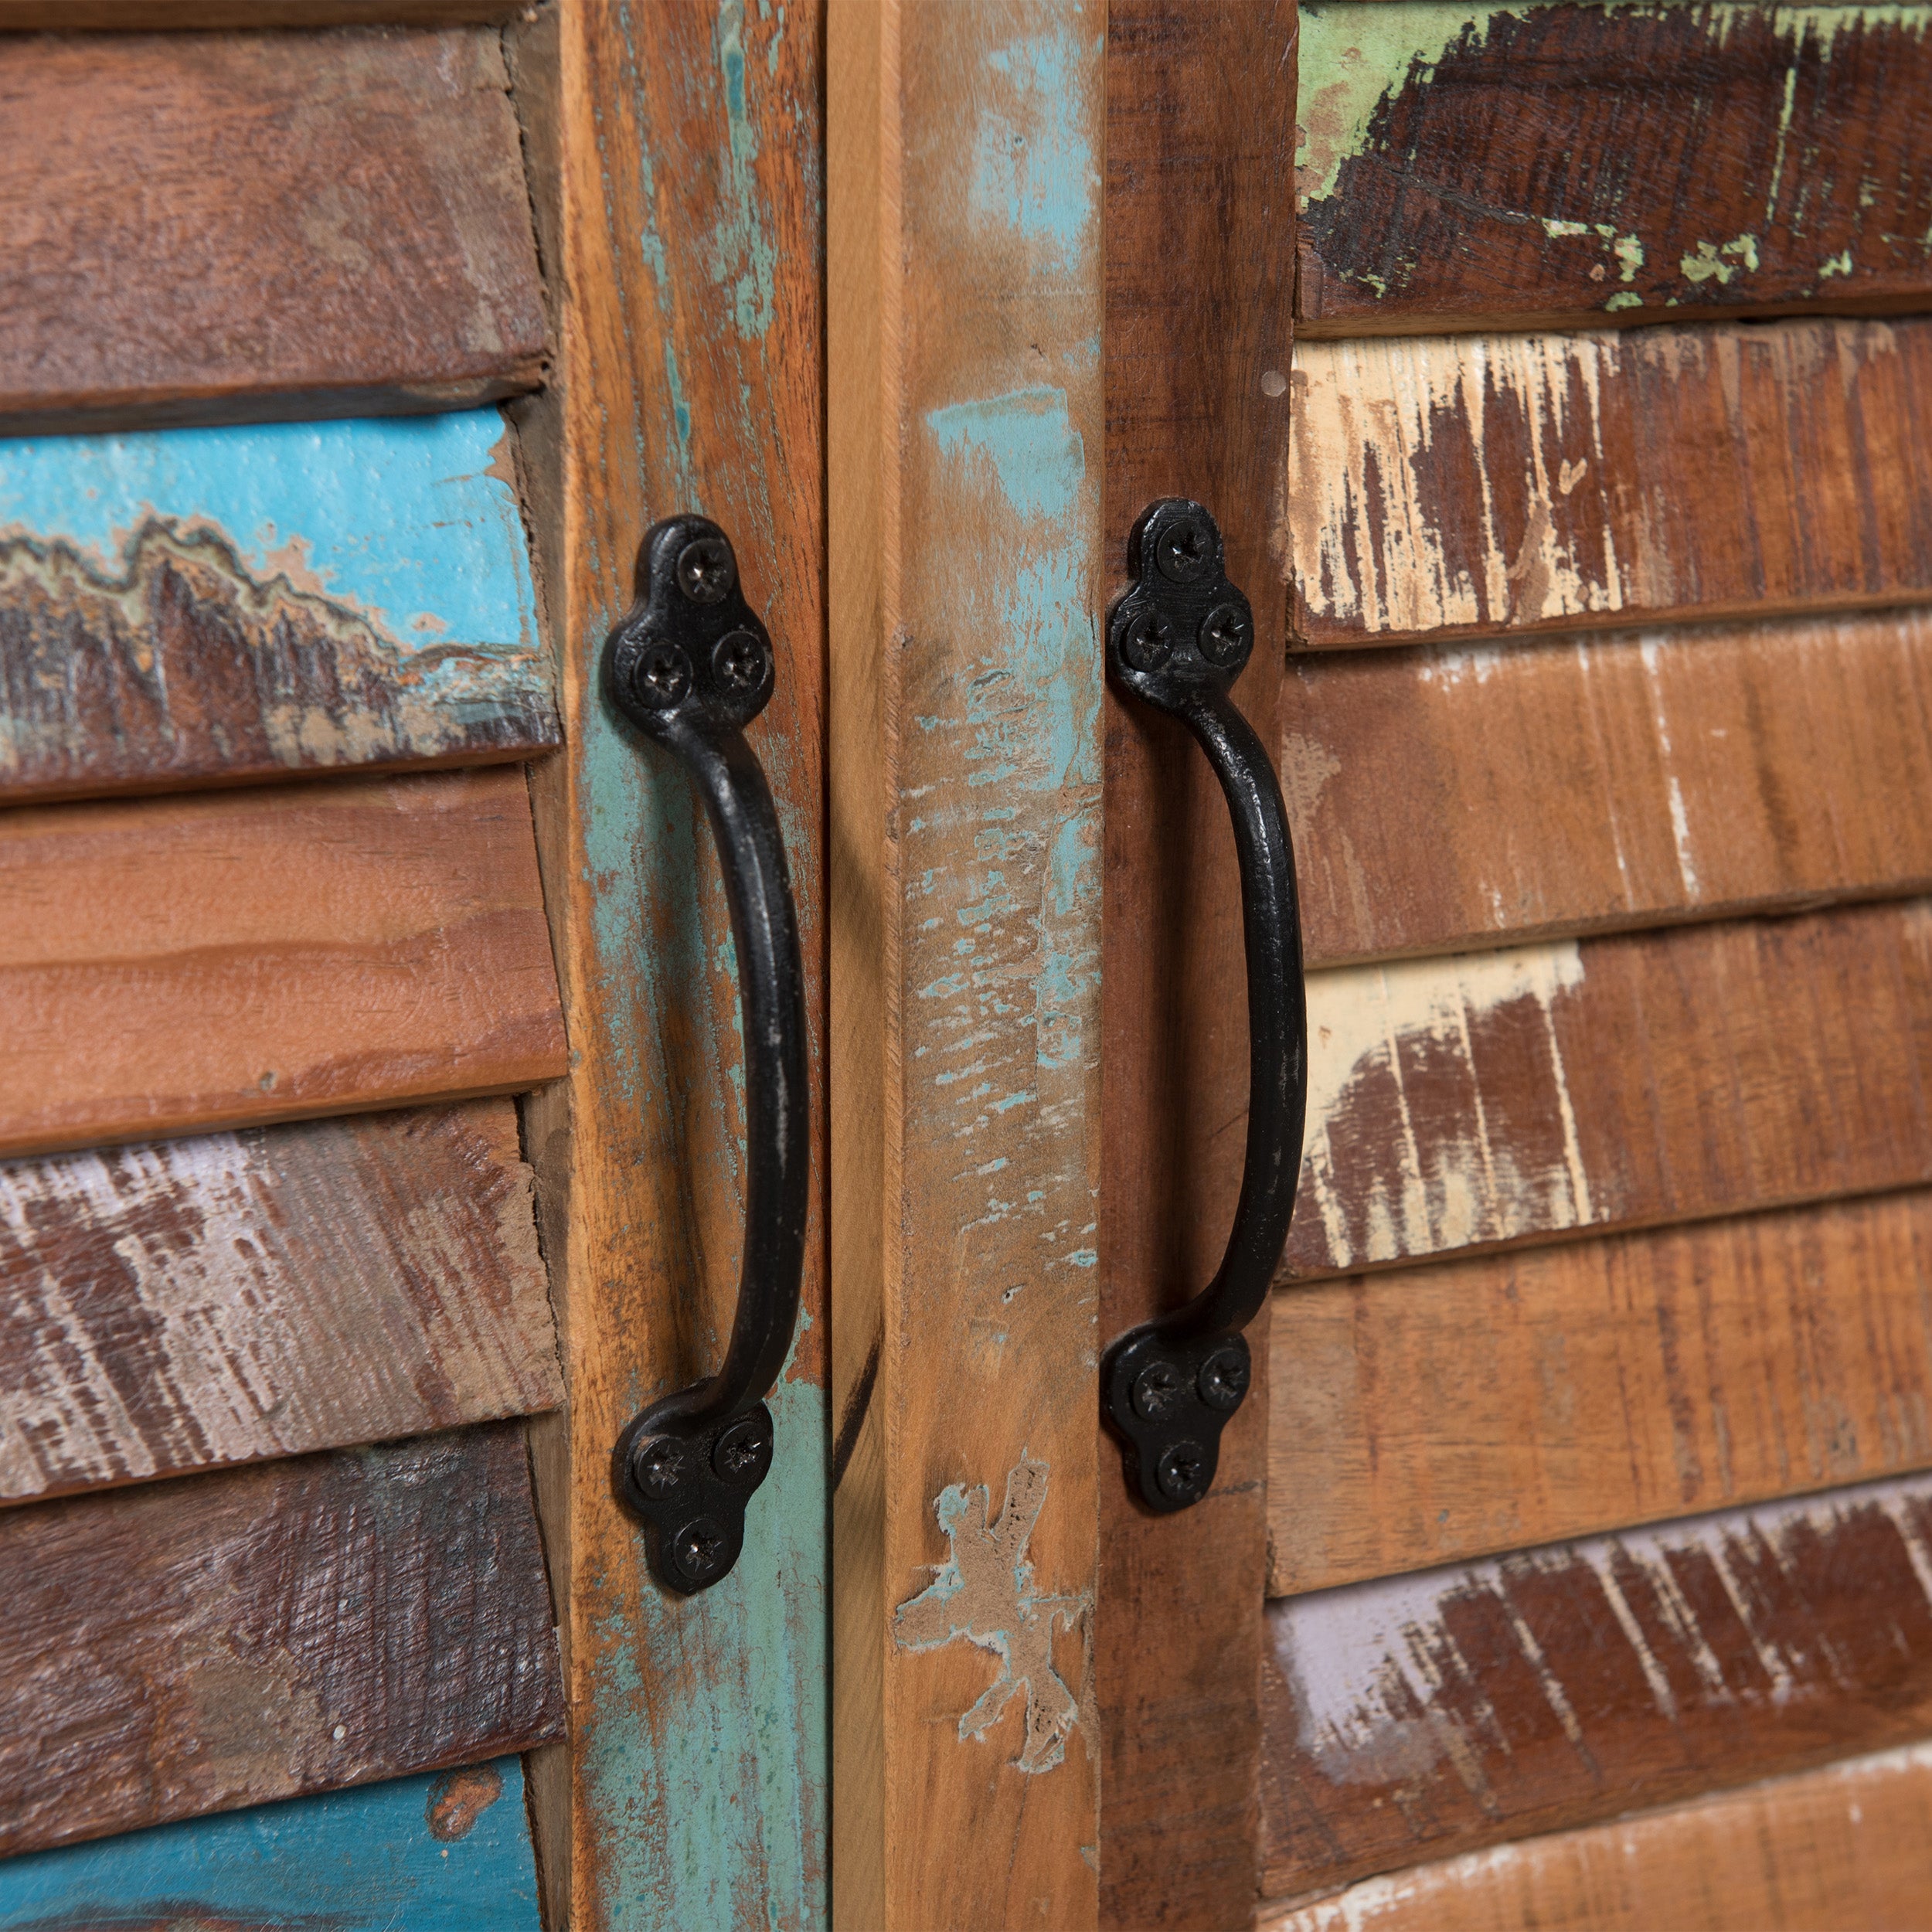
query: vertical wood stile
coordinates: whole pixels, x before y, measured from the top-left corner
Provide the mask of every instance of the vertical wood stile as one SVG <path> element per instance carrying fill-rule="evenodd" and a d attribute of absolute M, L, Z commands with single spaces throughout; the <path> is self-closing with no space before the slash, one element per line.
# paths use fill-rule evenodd
<path fill-rule="evenodd" d="M 1100 781 L 1101 185 L 1105 11 L 1097 0 L 833 0 L 828 38 L 832 726 L 835 1549 L 837 1552 L 835 1917 L 856 1931 L 1096 1923 L 1097 1747 L 1091 1678 L 1095 1577 Z"/>

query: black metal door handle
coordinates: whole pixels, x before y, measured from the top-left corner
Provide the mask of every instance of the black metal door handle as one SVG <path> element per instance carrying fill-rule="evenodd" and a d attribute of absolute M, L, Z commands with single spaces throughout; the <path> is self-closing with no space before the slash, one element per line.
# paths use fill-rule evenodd
<path fill-rule="evenodd" d="M 1151 1510 L 1169 1513 L 1201 1500 L 1213 1485 L 1222 1430 L 1243 1401 L 1252 1376 L 1250 1351 L 1240 1331 L 1262 1306 L 1286 1243 L 1298 1179 L 1306 1102 L 1307 1025 L 1294 862 L 1281 789 L 1263 746 L 1227 694 L 1252 651 L 1255 629 L 1247 597 L 1227 580 L 1221 531 L 1204 506 L 1185 498 L 1162 498 L 1145 509 L 1130 538 L 1128 561 L 1134 580 L 1109 609 L 1108 670 L 1118 686 L 1182 721 L 1209 757 L 1230 808 L 1240 870 L 1249 1014 L 1250 1087 L 1244 1172 L 1234 1223 L 1219 1271 L 1195 1300 L 1117 1338 L 1101 1359 L 1103 1414 L 1123 1443 L 1129 1480 Z"/>
<path fill-rule="evenodd" d="M 622 1432 L 614 1451 L 614 1482 L 619 1500 L 643 1522 L 649 1566 L 661 1584 L 687 1594 L 709 1587 L 730 1573 L 742 1548 L 746 1506 L 769 1471 L 774 1452 L 773 1418 L 764 1400 L 784 1364 L 800 1306 L 808 1202 L 808 1087 L 803 974 L 797 920 L 773 796 L 742 729 L 764 709 L 774 689 L 776 663 L 767 630 L 744 600 L 730 542 L 714 522 L 684 515 L 655 524 L 640 546 L 635 570 L 636 601 L 607 638 L 602 662 L 604 696 L 624 719 L 685 764 L 702 795 L 723 869 L 740 985 L 747 1090 L 746 1224 L 739 1298 L 726 1358 L 718 1372 L 650 1404 Z"/>

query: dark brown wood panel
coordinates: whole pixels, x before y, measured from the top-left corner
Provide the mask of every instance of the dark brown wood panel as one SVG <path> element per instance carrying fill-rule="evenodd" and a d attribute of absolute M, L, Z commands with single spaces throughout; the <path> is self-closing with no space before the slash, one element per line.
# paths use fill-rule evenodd
<path fill-rule="evenodd" d="M 1932 814 L 1903 804 L 1932 797 L 1932 612 L 1921 610 L 1591 635 L 1531 644 L 1311 654 L 1291 658 L 1283 701 L 1281 763 L 1295 837 L 1306 957 L 1310 967 L 1788 907 L 1826 900 L 1920 892 L 1932 884 Z"/>
<path fill-rule="evenodd" d="M 1291 626 L 1298 641 L 1324 647 L 1395 643 L 1463 635 L 1867 607 L 1932 600 L 1932 469 L 1922 456 L 1932 436 L 1932 318 L 1888 321 L 1823 318 L 1583 334 L 1389 338 L 1297 345 L 1290 478 L 1281 526 L 1293 578 Z"/>
<path fill-rule="evenodd" d="M 1271 1594 L 1311 1590 L 1697 1512 L 1777 1497 L 1932 1465 L 1932 1192 L 1912 1192 L 1488 1256 L 1282 1291 L 1273 1309 L 1269 1546 Z"/>
<path fill-rule="evenodd" d="M 498 1423 L 383 1448 L 340 1452 L 26 1507 L 0 1514 L 0 1855 L 517 1750 L 563 1733 L 564 1709 L 552 1614 L 520 1427 Z"/>
<path fill-rule="evenodd" d="M 1114 0 L 1107 12 L 1104 520 L 1110 580 L 1124 579 L 1125 536 L 1148 500 L 1187 493 L 1209 504 L 1224 526 L 1230 573 L 1253 594 L 1260 636 L 1236 696 L 1265 742 L 1273 742 L 1282 650 L 1281 573 L 1268 524 L 1286 454 L 1296 16 L 1293 0 Z M 1213 1272 L 1239 1189 L 1247 1070 L 1238 879 L 1226 807 L 1203 757 L 1174 723 L 1109 692 L 1105 716 L 1102 1182 L 1100 1217 L 1102 1342 L 1199 1291 Z M 1254 1696 L 1261 1637 L 1266 1390 L 1260 1377 L 1226 1438 L 1213 1496 L 1183 1517 L 1150 1518 L 1127 1488 L 1113 1440 L 1103 1438 L 1096 1678 L 1104 1730 L 1100 1859 L 1101 1926 L 1209 1932 L 1240 1922 L 1251 1906 L 1257 1822 L 1258 1715 Z"/>
<path fill-rule="evenodd" d="M 1489 7 L 1462 14 L 1356 0 L 1309 7 L 1302 40 L 1299 328 L 1305 336 L 1581 321 L 1655 321 L 1665 311 L 1922 306 L 1932 287 L 1932 15 L 1811 5 L 1637 8 L 1577 4 Z"/>
<path fill-rule="evenodd" d="M 1431 960 L 1335 969 L 1308 976 L 1311 1094 L 1304 1167 L 1283 1278 L 1352 1271 L 1477 1247 L 1535 1243 L 1592 1230 L 1684 1221 L 1932 1182 L 1932 901 L 1914 900 Z"/>
<path fill-rule="evenodd" d="M 0 300 L 0 431 L 447 408 L 530 389 L 542 377 L 544 321 L 532 220 L 498 35 L 482 29 L 419 33 L 348 29 L 299 40 L 252 34 L 22 39 L 0 44 L 0 204 L 9 209 Z"/>
<path fill-rule="evenodd" d="M 513 1104 L 494 1099 L 444 1110 L 363 1116 L 0 1165 L 0 1498 L 12 1501 L 401 1436 L 553 1407 L 563 1399 L 549 1304 Z"/>
<path fill-rule="evenodd" d="M 0 1153 L 10 1155 L 526 1088 L 564 1071 L 564 1043 L 523 773 L 498 769 L 283 786 L 144 801 L 18 808 L 0 820 Z"/>
<path fill-rule="evenodd" d="M 1932 1478 L 1920 1476 L 1451 1570 L 1281 1600 L 1273 1604 L 1264 1689 L 1265 1892 L 1290 1896 L 1505 1840 L 1578 1825 L 1932 1734 Z"/>

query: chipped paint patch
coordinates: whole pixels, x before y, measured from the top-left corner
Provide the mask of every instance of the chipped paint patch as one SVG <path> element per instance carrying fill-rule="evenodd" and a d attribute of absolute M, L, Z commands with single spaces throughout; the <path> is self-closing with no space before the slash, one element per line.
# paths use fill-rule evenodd
<path fill-rule="evenodd" d="M 1069 25 L 1019 36 L 986 50 L 971 166 L 969 206 L 972 216 L 1071 262 L 1087 247 L 1098 196 L 1097 168 L 1086 123 L 1087 104 L 1080 80 L 1092 56 Z"/>

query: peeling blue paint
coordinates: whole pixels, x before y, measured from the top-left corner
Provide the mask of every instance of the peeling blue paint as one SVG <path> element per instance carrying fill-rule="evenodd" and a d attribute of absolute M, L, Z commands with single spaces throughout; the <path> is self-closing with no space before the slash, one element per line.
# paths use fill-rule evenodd
<path fill-rule="evenodd" d="M 1070 260 L 1088 246 L 1098 201 L 1098 169 L 1083 120 L 1083 74 L 1094 56 L 1070 24 L 1016 39 L 986 52 L 984 104 L 975 132 L 969 205 L 973 213 Z"/>
<path fill-rule="evenodd" d="M 1085 476 L 1083 440 L 1070 420 L 1064 389 L 1040 385 L 982 400 L 966 401 L 932 411 L 926 419 L 945 455 L 983 455 L 1013 509 L 1022 517 L 1063 518 L 1074 508 Z"/>

